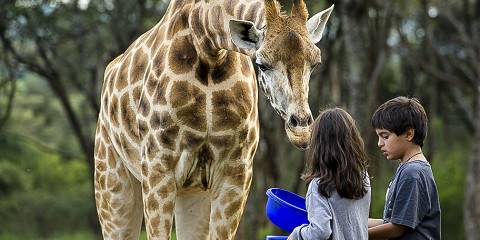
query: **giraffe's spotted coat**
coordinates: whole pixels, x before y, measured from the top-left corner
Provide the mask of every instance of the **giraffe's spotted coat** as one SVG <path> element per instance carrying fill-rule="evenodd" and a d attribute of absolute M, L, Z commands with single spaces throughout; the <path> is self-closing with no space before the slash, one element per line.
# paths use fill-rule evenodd
<path fill-rule="evenodd" d="M 128 49 L 107 66 L 102 91 L 100 112 L 95 141 L 95 199 L 104 239 L 138 239 L 143 217 L 149 239 L 169 239 L 175 214 L 178 239 L 191 239 L 193 235 L 201 239 L 233 239 L 244 209 L 252 178 L 252 161 L 259 141 L 258 103 L 255 71 L 249 57 L 240 53 L 244 51 L 233 44 L 226 28 L 228 19 L 250 20 L 259 28 L 265 26 L 265 21 L 271 19 L 277 5 L 273 0 L 235 0 L 231 1 L 195 0 L 172 0 L 166 13 L 160 22 L 130 45 Z M 287 18 L 283 17 L 291 33 L 287 33 L 274 21 L 269 23 L 265 33 L 264 54 L 274 60 L 283 62 L 298 63 L 313 59 L 311 55 L 291 54 L 292 49 L 302 53 L 312 51 L 311 46 L 305 44 L 305 20 L 299 25 L 295 17 Z M 296 69 L 290 75 L 297 76 Z"/>

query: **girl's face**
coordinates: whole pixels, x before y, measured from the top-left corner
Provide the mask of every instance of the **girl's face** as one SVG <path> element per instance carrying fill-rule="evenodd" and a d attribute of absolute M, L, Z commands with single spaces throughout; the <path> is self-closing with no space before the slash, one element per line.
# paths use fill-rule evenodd
<path fill-rule="evenodd" d="M 405 154 L 407 147 L 409 142 L 405 134 L 397 135 L 393 132 L 389 131 L 385 129 L 375 129 L 376 133 L 378 137 L 378 142 L 377 144 L 380 149 L 384 155 L 388 160 L 393 160 L 402 159 Z"/>

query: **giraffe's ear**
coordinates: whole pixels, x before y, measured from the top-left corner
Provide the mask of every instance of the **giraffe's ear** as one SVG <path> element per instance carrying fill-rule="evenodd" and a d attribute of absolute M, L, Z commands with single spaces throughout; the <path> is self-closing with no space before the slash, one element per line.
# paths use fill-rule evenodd
<path fill-rule="evenodd" d="M 330 8 L 323 10 L 323 11 L 316 14 L 307 21 L 307 28 L 311 39 L 314 43 L 318 43 L 321 40 L 323 32 L 325 28 L 325 26 L 334 7 L 334 5 L 333 4 Z"/>
<path fill-rule="evenodd" d="M 257 50 L 259 45 L 260 45 L 261 33 L 255 26 L 253 22 L 248 21 L 236 20 L 230 20 L 229 22 L 230 34 L 233 42 L 239 49 Z"/>

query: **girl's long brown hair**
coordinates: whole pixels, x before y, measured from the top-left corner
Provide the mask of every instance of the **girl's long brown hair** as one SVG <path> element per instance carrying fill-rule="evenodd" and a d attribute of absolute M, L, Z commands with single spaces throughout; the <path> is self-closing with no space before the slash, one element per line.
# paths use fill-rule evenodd
<path fill-rule="evenodd" d="M 307 151 L 306 155 L 307 168 L 306 172 L 302 177 L 308 183 L 317 178 L 318 178 L 318 190 L 323 196 L 330 197 L 332 191 L 336 190 L 341 197 L 351 199 L 361 199 L 367 192 L 366 180 L 367 176 L 367 157 L 364 147 L 364 143 L 357 128 L 354 120 L 347 112 L 340 108 L 332 108 L 324 111 L 318 116 L 314 123 L 310 143 L 310 147 Z"/>

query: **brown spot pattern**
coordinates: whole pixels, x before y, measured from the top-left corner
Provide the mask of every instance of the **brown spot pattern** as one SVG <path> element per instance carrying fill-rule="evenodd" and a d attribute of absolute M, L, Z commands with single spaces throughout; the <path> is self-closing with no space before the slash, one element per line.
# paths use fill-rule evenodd
<path fill-rule="evenodd" d="M 172 107 L 177 108 L 176 114 L 179 121 L 197 130 L 202 131 L 206 130 L 206 114 L 205 110 L 206 104 L 206 96 L 200 89 L 185 81 L 183 82 L 178 82 L 172 87 L 172 91 L 171 95 L 170 100 Z M 192 100 L 193 100 L 193 103 L 186 104 Z"/>
<path fill-rule="evenodd" d="M 247 136 L 249 132 L 248 126 L 246 126 L 242 128 L 238 131 L 238 142 L 241 143 L 246 141 L 247 140 Z"/>
<path fill-rule="evenodd" d="M 172 38 L 174 34 L 184 29 L 188 28 L 188 11 L 183 10 L 178 13 L 174 15 L 169 26 L 167 35 L 168 35 L 169 38 Z"/>
<path fill-rule="evenodd" d="M 105 171 L 106 167 L 106 164 L 103 162 L 97 161 L 96 168 L 97 170 L 101 172 Z"/>
<path fill-rule="evenodd" d="M 254 71 L 253 70 L 250 66 L 250 62 L 251 60 L 247 57 L 242 56 L 238 57 L 240 58 L 242 74 L 246 77 L 250 77 L 252 76 Z"/>
<path fill-rule="evenodd" d="M 152 61 L 152 70 L 155 74 L 159 78 L 162 74 L 164 70 L 165 64 L 164 57 L 165 59 L 165 48 L 162 46 L 160 46 L 160 50 L 158 50 L 157 54 L 153 57 Z"/>
<path fill-rule="evenodd" d="M 145 44 L 148 48 L 152 48 L 153 45 L 157 38 L 157 34 L 158 34 L 159 27 L 155 27 L 155 28 L 151 30 L 148 38 Z"/>
<path fill-rule="evenodd" d="M 227 148 L 233 145 L 234 143 L 234 137 L 231 135 L 225 135 L 223 136 L 210 136 L 210 141 L 215 148 L 222 148 L 227 147 Z"/>
<path fill-rule="evenodd" d="M 221 200 L 221 204 L 225 205 L 226 204 L 230 202 L 231 202 L 237 198 L 238 198 L 237 192 L 232 189 L 224 193 L 224 194 Z"/>
<path fill-rule="evenodd" d="M 139 135 L 141 136 L 145 136 L 145 135 L 148 131 L 148 126 L 147 122 L 143 121 L 144 120 L 139 120 L 138 125 L 139 131 Z"/>
<path fill-rule="evenodd" d="M 225 1 L 225 3 L 224 7 L 226 11 L 229 15 L 234 16 L 234 11 L 235 3 L 237 2 L 233 1 Z"/>
<path fill-rule="evenodd" d="M 133 59 L 132 68 L 130 72 L 130 76 L 129 81 L 130 79 L 130 84 L 133 84 L 141 80 L 142 80 L 146 70 L 148 61 L 147 54 L 143 52 L 144 51 L 140 49 L 134 54 Z"/>
<path fill-rule="evenodd" d="M 184 131 L 183 134 L 181 141 L 182 146 L 190 148 L 195 148 L 199 146 L 204 140 L 203 137 L 197 135 L 189 131 Z"/>
<path fill-rule="evenodd" d="M 150 104 L 148 100 L 147 100 L 145 95 L 143 95 L 140 101 L 139 106 L 139 112 L 145 117 L 149 115 L 150 111 Z"/>
<path fill-rule="evenodd" d="M 246 20 L 250 21 L 255 22 L 257 14 L 257 11 L 261 8 L 261 4 L 260 2 L 256 2 L 256 3 L 250 5 L 244 18 Z"/>
<path fill-rule="evenodd" d="M 148 141 L 146 145 L 147 149 L 147 155 L 148 159 L 152 159 L 155 158 L 158 152 L 159 151 L 158 146 L 155 139 L 151 134 L 148 139 Z"/>
<path fill-rule="evenodd" d="M 240 4 L 236 12 L 236 16 L 239 16 L 241 19 L 245 11 L 246 6 L 244 5 L 246 4 Z"/>
<path fill-rule="evenodd" d="M 154 101 L 153 99 L 154 104 L 165 104 L 167 103 L 166 98 L 166 89 L 168 84 L 170 80 L 168 76 L 163 75 L 160 79 L 158 83 L 155 88 L 154 97 Z"/>
<path fill-rule="evenodd" d="M 179 129 L 179 127 L 175 125 L 176 126 L 171 126 L 164 129 L 164 130 L 159 133 L 159 141 L 162 147 L 164 147 L 171 150 L 175 150 L 176 145 L 176 141 L 175 141 L 178 135 Z"/>
<path fill-rule="evenodd" d="M 201 95 L 197 97 L 195 102 L 186 106 L 181 108 L 176 112 L 177 118 L 180 122 L 190 127 L 199 131 L 206 131 L 206 112 L 205 108 L 206 104 L 206 99 L 205 95 Z"/>
<path fill-rule="evenodd" d="M 141 86 L 138 86 L 134 88 L 132 92 L 131 96 L 134 102 L 134 107 L 135 109 L 138 108 L 141 94 Z"/>
<path fill-rule="evenodd" d="M 242 200 L 240 199 L 235 200 L 237 201 L 233 201 L 226 207 L 224 212 L 226 216 L 234 216 L 241 208 Z"/>
<path fill-rule="evenodd" d="M 169 51 L 169 64 L 170 68 L 174 73 L 179 74 L 190 72 L 197 59 L 197 54 L 192 42 L 191 36 L 185 36 L 174 40 L 171 45 Z"/>
<path fill-rule="evenodd" d="M 121 71 L 118 73 L 117 78 L 115 82 L 115 88 L 119 90 L 124 89 L 128 84 L 128 71 L 130 63 L 132 56 L 132 54 L 128 54 L 123 62 L 120 67 L 119 67 Z"/>
<path fill-rule="evenodd" d="M 150 124 L 152 128 L 156 130 L 157 129 L 161 127 L 161 128 L 165 128 L 173 124 L 173 121 L 169 113 L 165 111 L 161 112 L 154 112 L 150 120 Z"/>
<path fill-rule="evenodd" d="M 144 176 L 148 176 L 149 174 L 148 163 L 146 162 L 142 162 L 141 167 L 143 177 Z"/>
<path fill-rule="evenodd" d="M 180 82 L 176 82 L 172 87 L 170 98 L 170 102 L 173 108 L 177 108 L 185 105 L 190 101 L 195 98 L 199 96 L 203 96 L 204 97 L 205 95 L 199 88 L 191 84 L 186 81 L 182 81 Z"/>
<path fill-rule="evenodd" d="M 226 226 L 222 225 L 220 226 L 218 226 L 216 230 L 218 235 L 219 239 L 229 239 L 228 235 L 228 231 Z"/>
<path fill-rule="evenodd" d="M 119 125 L 118 116 L 118 99 L 116 95 L 113 95 L 110 102 L 109 107 L 109 119 L 111 120 L 110 122 L 114 125 L 112 126 L 117 126 Z"/>
<path fill-rule="evenodd" d="M 231 109 L 234 104 L 234 99 L 230 98 L 226 94 L 218 93 L 219 92 L 226 92 L 224 91 L 219 91 L 213 94 L 212 102 L 214 106 L 213 113 L 213 130 L 218 131 L 232 129 L 236 128 L 241 122 L 241 118 L 239 116 L 236 112 Z"/>
<path fill-rule="evenodd" d="M 198 36 L 202 36 L 205 35 L 205 34 L 204 30 L 200 21 L 200 10 L 201 9 L 197 8 L 192 11 L 190 19 L 191 19 L 190 25 L 192 29 L 194 34 Z"/>
<path fill-rule="evenodd" d="M 239 160 L 241 158 L 242 154 L 242 149 L 241 147 L 237 147 L 232 153 L 230 157 L 231 160 Z"/>
<path fill-rule="evenodd" d="M 216 208 L 214 212 L 213 219 L 215 221 L 217 221 L 221 219 L 222 218 L 220 210 L 217 208 Z"/>
<path fill-rule="evenodd" d="M 234 86 L 232 90 L 234 95 L 234 97 L 237 101 L 237 111 L 242 118 L 246 118 L 250 112 L 252 108 L 253 103 L 251 98 L 250 97 L 250 91 L 249 87 L 246 83 L 242 82 L 237 82 Z"/>
<path fill-rule="evenodd" d="M 208 78 L 209 68 L 208 64 L 203 61 L 200 58 L 200 61 L 199 61 L 195 71 L 195 75 L 196 79 L 202 83 L 203 85 L 208 86 Z"/>
<path fill-rule="evenodd" d="M 213 92 L 212 103 L 214 107 L 213 114 L 213 128 L 215 131 L 236 128 L 240 124 L 241 120 L 246 118 L 250 112 L 252 108 L 252 100 L 249 96 L 249 89 L 247 84 L 242 82 L 238 82 L 231 90 L 224 90 Z"/>
<path fill-rule="evenodd" d="M 121 110 L 121 118 L 123 126 L 126 131 L 132 139 L 137 140 L 138 140 L 138 135 L 136 131 L 136 126 L 135 121 L 136 123 L 135 114 L 133 110 L 132 110 L 129 102 L 129 98 L 128 94 L 124 94 L 121 98 L 121 106 L 120 104 Z"/>
<path fill-rule="evenodd" d="M 115 77 L 118 71 L 118 68 L 114 68 L 116 69 L 111 69 L 108 76 L 106 78 L 105 76 L 105 81 L 103 85 L 103 87 L 109 88 L 108 89 L 110 94 L 112 94 L 114 89 Z M 102 91 L 103 94 L 105 94 L 105 88 L 103 88 Z"/>
<path fill-rule="evenodd" d="M 222 10 L 220 6 L 214 6 L 211 13 L 212 17 L 213 20 L 214 18 L 214 20 L 211 24 L 212 28 L 218 31 L 223 31 L 224 25 L 223 21 L 217 21 L 224 18 Z"/>
<path fill-rule="evenodd" d="M 224 62 L 218 66 L 213 69 L 211 75 L 212 81 L 216 84 L 223 82 L 223 81 L 228 79 L 229 77 L 235 73 L 235 65 L 237 58 L 237 53 L 233 52 L 228 52 Z"/>
<path fill-rule="evenodd" d="M 158 209 L 159 208 L 159 204 L 157 200 L 155 198 L 153 194 L 152 195 L 151 193 L 147 199 L 147 207 L 149 210 L 150 211 L 154 211 Z"/>
<path fill-rule="evenodd" d="M 175 204 L 171 201 L 167 201 L 169 202 L 165 202 L 163 206 L 163 213 L 173 213 L 174 205 Z"/>

